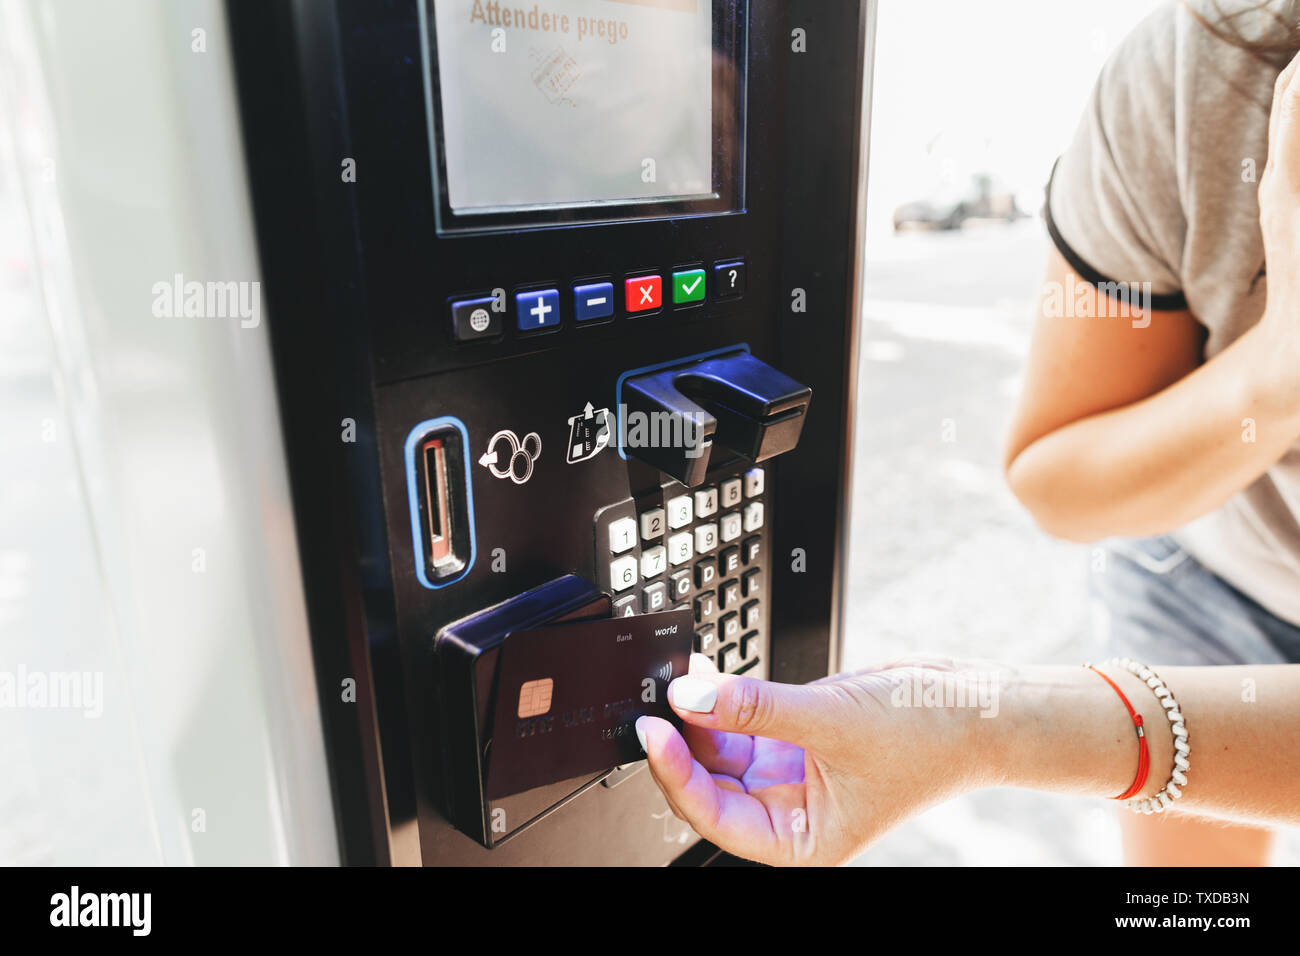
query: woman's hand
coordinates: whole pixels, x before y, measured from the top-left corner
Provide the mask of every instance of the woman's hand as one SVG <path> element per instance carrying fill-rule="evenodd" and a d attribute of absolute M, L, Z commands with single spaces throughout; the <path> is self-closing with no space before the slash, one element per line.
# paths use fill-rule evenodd
<path fill-rule="evenodd" d="M 684 737 L 667 721 L 643 716 L 637 722 L 652 772 L 674 812 L 707 840 L 737 855 L 769 864 L 835 864 L 851 860 L 879 835 L 919 811 L 990 780 L 990 759 L 980 759 L 973 744 L 981 710 L 996 709 L 997 671 L 960 670 L 951 660 L 915 661 L 799 686 L 719 674 L 707 657 L 692 654 L 690 674 L 670 685 L 670 704 L 686 724 Z M 969 706 L 943 706 L 959 697 Z"/>
<path fill-rule="evenodd" d="M 1292 396 L 1300 400 L 1300 376 L 1296 372 L 1295 359 L 1300 356 L 1300 58 L 1299 54 L 1281 74 L 1276 82 L 1269 131 L 1269 153 L 1258 191 L 1268 287 L 1268 305 L 1261 326 L 1269 331 L 1280 353 L 1286 380 L 1294 386 Z"/>
<path fill-rule="evenodd" d="M 645 716 L 636 721 L 652 774 L 675 812 L 707 840 L 736 855 L 771 864 L 831 864 L 849 861 L 883 833 L 926 807 L 980 786 L 1012 786 L 1109 798 L 1129 790 L 1139 763 L 1133 719 L 1112 686 L 1084 667 L 1029 666 L 1013 668 L 982 662 L 918 659 L 799 686 L 719 674 L 707 658 L 693 654 L 690 673 L 669 685 L 670 704 L 685 723 L 685 739 L 666 721 Z M 1160 668 L 1194 741 L 1191 773 L 1177 809 L 1255 823 L 1300 825 L 1300 753 L 1293 743 L 1300 724 L 1300 666 Z M 1126 670 L 1100 664 L 1142 717 L 1152 768 L 1139 797 L 1150 797 L 1163 787 L 1173 768 L 1174 749 L 1164 708 L 1149 686 Z M 1242 691 L 1247 682 L 1252 689 L 1248 705 Z"/>

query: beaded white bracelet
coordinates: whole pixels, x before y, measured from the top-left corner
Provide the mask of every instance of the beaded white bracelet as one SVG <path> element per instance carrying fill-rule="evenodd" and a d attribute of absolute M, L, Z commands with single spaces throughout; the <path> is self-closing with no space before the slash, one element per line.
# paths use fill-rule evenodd
<path fill-rule="evenodd" d="M 1125 669 L 1146 683 L 1164 708 L 1173 734 L 1174 756 L 1174 766 L 1169 780 L 1161 791 L 1149 798 L 1135 798 L 1126 802 L 1126 806 L 1135 812 L 1146 814 L 1160 813 L 1171 807 L 1182 794 L 1182 788 L 1186 786 L 1189 767 L 1189 754 L 1188 735 L 1183 716 L 1173 695 L 1166 683 L 1150 667 L 1126 658 L 1112 658 L 1108 663 Z"/>

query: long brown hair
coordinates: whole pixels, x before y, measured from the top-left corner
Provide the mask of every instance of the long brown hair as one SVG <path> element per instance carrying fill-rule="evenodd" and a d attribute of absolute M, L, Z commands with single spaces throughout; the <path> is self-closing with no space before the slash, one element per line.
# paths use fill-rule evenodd
<path fill-rule="evenodd" d="M 1222 40 L 1248 52 L 1262 61 L 1279 68 L 1284 66 L 1300 52 L 1300 4 L 1293 0 L 1261 0 L 1251 4 L 1232 2 L 1230 10 L 1225 10 L 1220 0 L 1203 0 L 1195 4 L 1189 0 L 1181 0 L 1185 8 L 1210 32 Z M 1199 11 L 1198 6 L 1207 8 L 1207 12 Z"/>

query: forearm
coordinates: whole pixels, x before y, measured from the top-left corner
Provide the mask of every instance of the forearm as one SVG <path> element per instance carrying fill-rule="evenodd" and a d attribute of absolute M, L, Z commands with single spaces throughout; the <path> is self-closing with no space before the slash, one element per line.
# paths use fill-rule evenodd
<path fill-rule="evenodd" d="M 1155 667 L 1171 690 L 1184 717 L 1190 748 L 1188 782 L 1175 806 L 1184 811 L 1262 823 L 1300 824 L 1300 665 L 1224 667 Z M 1138 750 L 1133 722 L 1114 690 L 1098 675 L 1082 667 L 1031 667 L 1009 670 L 1004 678 L 998 718 L 972 721 L 975 760 L 986 768 L 981 783 L 1111 797 L 1128 790 L 1136 774 Z M 1151 797 L 1165 786 L 1173 766 L 1173 737 L 1164 709 L 1146 684 L 1121 668 L 1101 666 L 1142 716 L 1151 758 L 1148 780 L 1139 797 Z"/>
<path fill-rule="evenodd" d="M 1258 478 L 1300 438 L 1300 378 L 1294 373 L 1294 343 L 1281 342 L 1261 325 L 1180 381 L 1140 402 L 1086 417 L 1049 433 L 1025 447 L 1008 467 L 1009 484 L 1047 531 L 1077 541 L 1165 533 L 1211 511 Z"/>

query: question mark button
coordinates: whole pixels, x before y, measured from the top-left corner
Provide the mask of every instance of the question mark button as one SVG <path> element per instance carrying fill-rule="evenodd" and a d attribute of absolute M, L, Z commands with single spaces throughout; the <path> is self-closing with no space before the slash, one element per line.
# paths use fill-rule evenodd
<path fill-rule="evenodd" d="M 737 297 L 743 294 L 745 289 L 745 263 L 741 260 L 734 260 L 714 264 L 714 280 L 715 294 L 717 298 Z"/>

